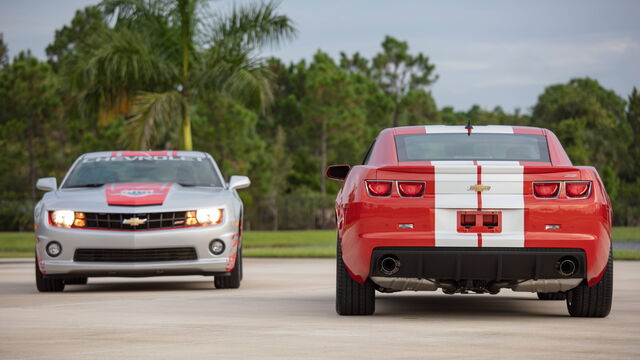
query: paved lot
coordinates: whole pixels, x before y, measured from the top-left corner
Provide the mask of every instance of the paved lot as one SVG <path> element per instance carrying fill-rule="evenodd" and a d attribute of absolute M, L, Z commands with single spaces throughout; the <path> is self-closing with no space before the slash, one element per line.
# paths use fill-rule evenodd
<path fill-rule="evenodd" d="M 445 358 L 472 357 L 477 359 L 514 358 L 548 359 L 553 355 L 560 359 L 573 358 L 640 359 L 640 262 L 615 262 L 615 300 L 612 314 L 606 319 L 574 319 L 567 316 L 564 301 L 541 302 L 531 294 L 504 291 L 499 295 L 445 295 L 441 293 L 406 293 L 378 295 L 376 315 L 371 317 L 338 317 L 334 311 L 334 261 L 326 259 L 303 260 L 250 259 L 245 261 L 245 280 L 240 290 L 214 290 L 210 280 L 202 277 L 182 277 L 139 279 L 91 279 L 87 286 L 69 286 L 63 294 L 37 294 L 32 275 L 33 264 L 16 261 L 0 261 L 0 359 L 132 359 L 325 358 Z"/>

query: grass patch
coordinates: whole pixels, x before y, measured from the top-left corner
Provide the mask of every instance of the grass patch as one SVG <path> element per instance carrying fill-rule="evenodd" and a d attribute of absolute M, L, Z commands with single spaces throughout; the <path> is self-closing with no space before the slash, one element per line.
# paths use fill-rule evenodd
<path fill-rule="evenodd" d="M 244 235 L 244 254 L 249 257 L 335 257 L 336 251 L 336 238 L 335 231 L 331 230 L 311 230 L 307 231 L 247 231 Z"/>
<path fill-rule="evenodd" d="M 335 257 L 335 230 L 309 230 L 307 231 L 247 231 L 244 235 L 244 254 L 248 257 L 259 257 L 308 258 L 323 257 L 328 258 Z M 33 257 L 34 237 L 32 232 L 0 232 L 0 258 L 27 257 Z M 640 227 L 613 227 L 613 238 L 617 241 L 640 241 Z M 614 259 L 619 260 L 640 260 L 640 251 L 630 250 L 614 250 Z"/>
<path fill-rule="evenodd" d="M 632 250 L 620 250 L 614 249 L 613 252 L 613 256 L 615 260 L 640 260 L 640 251 Z"/>
<path fill-rule="evenodd" d="M 640 241 L 640 227 L 613 227 L 612 232 L 612 238 L 616 241 L 636 241 L 636 242 Z"/>
<path fill-rule="evenodd" d="M 30 232 L 0 232 L 0 258 L 25 257 L 33 257 L 35 242 L 34 234 Z"/>

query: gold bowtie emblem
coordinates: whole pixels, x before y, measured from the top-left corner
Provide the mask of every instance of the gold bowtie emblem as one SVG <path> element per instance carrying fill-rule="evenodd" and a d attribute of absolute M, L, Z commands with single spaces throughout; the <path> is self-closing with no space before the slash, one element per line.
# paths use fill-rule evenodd
<path fill-rule="evenodd" d="M 141 219 L 137 217 L 133 218 L 131 218 L 123 220 L 123 224 L 133 226 L 138 226 L 142 224 L 146 223 L 147 219 Z"/>
<path fill-rule="evenodd" d="M 486 190 L 490 190 L 491 188 L 490 186 L 480 185 L 482 184 L 478 184 L 470 186 L 468 190 L 472 191 L 481 192 Z"/>

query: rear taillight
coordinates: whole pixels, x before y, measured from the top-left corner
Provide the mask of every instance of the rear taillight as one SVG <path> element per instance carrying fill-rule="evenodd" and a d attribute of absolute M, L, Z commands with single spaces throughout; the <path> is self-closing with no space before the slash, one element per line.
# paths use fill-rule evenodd
<path fill-rule="evenodd" d="M 534 195 L 539 198 L 555 198 L 558 196 L 560 188 L 560 182 L 538 182 L 533 184 Z"/>
<path fill-rule="evenodd" d="M 588 197 L 590 192 L 591 182 L 587 181 L 581 181 L 577 182 L 565 182 L 566 188 L 567 197 L 572 198 L 584 198 Z"/>
<path fill-rule="evenodd" d="M 390 196 L 392 189 L 392 181 L 367 181 L 367 188 L 371 196 Z"/>
<path fill-rule="evenodd" d="M 406 197 L 420 197 L 424 194 L 425 186 L 425 182 L 410 182 L 398 181 L 398 190 L 401 196 Z"/>

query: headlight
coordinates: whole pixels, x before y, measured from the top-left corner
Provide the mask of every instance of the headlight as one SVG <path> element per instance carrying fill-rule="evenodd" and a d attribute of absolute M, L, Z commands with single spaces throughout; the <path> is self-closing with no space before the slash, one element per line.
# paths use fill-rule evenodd
<path fill-rule="evenodd" d="M 196 218 L 199 224 L 206 225 L 218 224 L 222 222 L 223 213 L 223 209 L 215 208 L 211 208 L 209 209 L 201 209 L 196 211 Z"/>
<path fill-rule="evenodd" d="M 58 226 L 67 227 L 71 227 L 73 224 L 75 219 L 75 215 L 74 211 L 68 210 L 56 210 L 51 213 L 51 219 L 54 225 Z"/>

